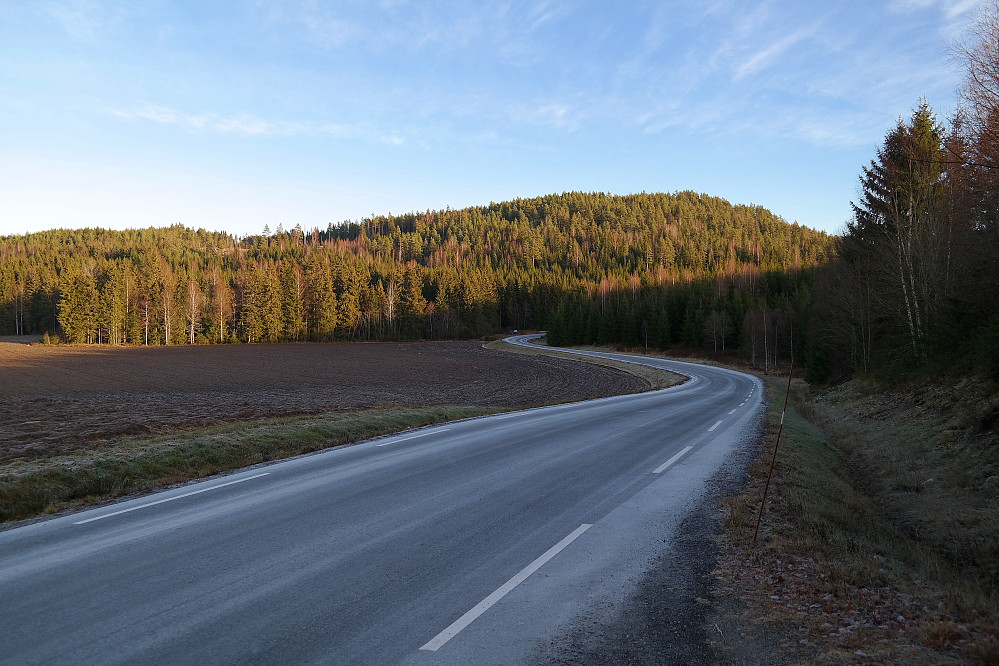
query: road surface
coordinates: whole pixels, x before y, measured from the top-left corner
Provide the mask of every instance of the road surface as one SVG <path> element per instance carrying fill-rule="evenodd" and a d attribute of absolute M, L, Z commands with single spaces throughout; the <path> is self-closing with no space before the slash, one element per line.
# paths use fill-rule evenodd
<path fill-rule="evenodd" d="M 242 471 L 160 493 L 0 532 L 0 663 L 444 663 L 521 663 L 582 615 L 615 608 L 669 544 L 670 535 L 727 457 L 757 427 L 762 395 L 760 380 L 728 370 L 668 361 L 610 355 L 675 370 L 691 377 L 685 384 L 665 390 L 522 411 L 425 428 Z"/>

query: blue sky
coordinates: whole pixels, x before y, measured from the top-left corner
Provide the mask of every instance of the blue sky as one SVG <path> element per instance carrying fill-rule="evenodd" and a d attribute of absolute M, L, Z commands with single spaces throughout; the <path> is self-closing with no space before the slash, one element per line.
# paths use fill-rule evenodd
<path fill-rule="evenodd" d="M 953 112 L 962 73 L 946 54 L 977 12 L 977 0 L 629 2 L 565 1 L 248 0 L 241 2 L 104 2 L 100 0 L 0 0 L 0 235 L 60 227 L 142 227 L 178 224 L 245 235 L 301 224 L 306 230 L 368 215 L 451 208 L 574 190 L 615 193 L 692 190 L 769 208 L 786 219 L 835 233 L 842 230 L 857 194 L 858 176 L 893 123 L 925 97 L 943 119 Z"/>

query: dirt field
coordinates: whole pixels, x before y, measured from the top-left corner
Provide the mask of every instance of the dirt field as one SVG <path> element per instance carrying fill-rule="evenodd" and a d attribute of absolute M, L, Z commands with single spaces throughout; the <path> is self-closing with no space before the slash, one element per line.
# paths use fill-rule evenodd
<path fill-rule="evenodd" d="M 483 348 L 478 342 L 343 344 L 303 344 L 128 348 L 28 345 L 0 340 L 0 463 L 64 453 L 102 442 L 199 426 L 264 417 L 390 405 L 486 405 L 519 407 L 637 391 L 647 388 L 640 379 L 613 369 L 553 358 L 505 353 Z"/>

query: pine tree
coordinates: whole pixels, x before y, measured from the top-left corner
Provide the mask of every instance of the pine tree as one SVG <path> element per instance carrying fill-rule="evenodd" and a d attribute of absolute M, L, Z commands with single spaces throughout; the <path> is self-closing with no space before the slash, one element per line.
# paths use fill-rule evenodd
<path fill-rule="evenodd" d="M 323 257 L 313 255 L 306 268 L 306 287 L 311 337 L 315 340 L 327 340 L 333 337 L 337 322 L 337 304 L 329 265 Z"/>
<path fill-rule="evenodd" d="M 401 333 L 404 338 L 413 339 L 423 337 L 425 333 L 424 321 L 427 302 L 423 295 L 423 285 L 422 274 L 419 268 L 414 266 L 404 271 L 399 297 L 399 304 L 401 312 Z"/>
<path fill-rule="evenodd" d="M 59 305 L 59 323 L 68 338 L 71 342 L 88 343 L 96 341 L 98 325 L 97 326 L 98 293 L 93 275 L 85 272 L 74 276 L 69 280 L 63 289 Z"/>
<path fill-rule="evenodd" d="M 360 313 L 360 289 L 362 282 L 362 278 L 355 266 L 348 262 L 341 256 L 336 258 L 331 267 L 331 272 L 334 292 L 336 296 L 336 310 L 337 324 L 345 337 L 353 336 L 359 321 Z"/>
<path fill-rule="evenodd" d="M 941 177 L 945 168 L 943 156 L 943 129 L 927 104 L 923 102 L 913 113 L 908 123 L 902 121 L 888 134 L 882 147 L 861 178 L 862 198 L 859 204 L 853 204 L 854 218 L 848 225 L 844 251 L 847 261 L 860 267 L 866 263 L 876 268 L 877 289 L 887 298 L 888 308 L 882 315 L 887 319 L 894 319 L 892 330 L 884 332 L 905 340 L 912 357 L 924 358 L 931 323 L 939 313 L 947 287 L 941 284 L 941 268 L 934 260 L 936 245 L 946 237 L 939 232 L 944 225 L 945 184 Z M 901 314 L 900 318 L 892 317 L 894 310 Z"/>
<path fill-rule="evenodd" d="M 304 283 L 301 272 L 297 264 L 291 261 L 286 261 L 282 266 L 280 278 L 281 284 L 281 300 L 283 335 L 285 339 L 296 341 L 300 339 L 304 326 L 304 311 L 303 307 Z"/>
<path fill-rule="evenodd" d="M 277 340 L 281 333 L 281 306 L 278 280 L 272 269 L 259 266 L 248 275 L 244 309 L 244 327 L 248 342 L 272 342 Z"/>

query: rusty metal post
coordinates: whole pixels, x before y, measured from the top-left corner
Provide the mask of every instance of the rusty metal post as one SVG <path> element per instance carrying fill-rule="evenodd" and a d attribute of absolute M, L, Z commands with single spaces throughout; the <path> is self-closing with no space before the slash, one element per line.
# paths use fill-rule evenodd
<path fill-rule="evenodd" d="M 776 458 L 783 427 L 789 395 L 791 380 L 793 373 L 793 354 L 792 356 L 789 371 L 784 405 L 781 418 L 772 459 L 767 478 L 754 533 L 754 543 L 757 539 L 759 530 L 771 480 L 775 465 Z"/>

